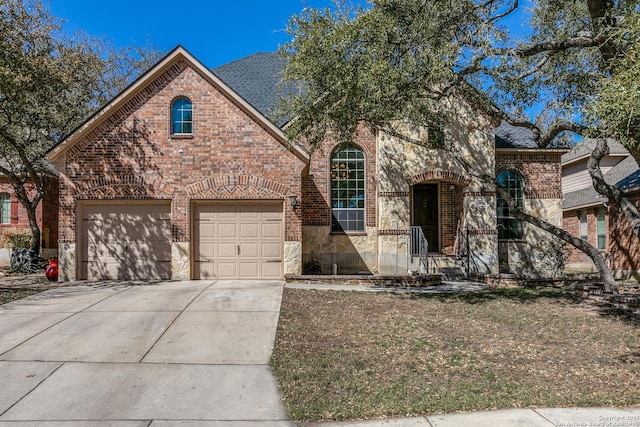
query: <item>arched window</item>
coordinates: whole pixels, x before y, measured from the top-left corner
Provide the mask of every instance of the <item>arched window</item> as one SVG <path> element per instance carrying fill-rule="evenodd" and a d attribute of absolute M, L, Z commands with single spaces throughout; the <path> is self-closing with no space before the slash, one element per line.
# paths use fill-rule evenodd
<path fill-rule="evenodd" d="M 0 193 L 0 219 L 2 224 L 11 224 L 11 199 L 9 193 Z"/>
<path fill-rule="evenodd" d="M 171 114 L 172 134 L 192 134 L 193 123 L 192 108 L 192 103 L 187 97 L 181 97 L 174 101 L 171 108 Z"/>
<path fill-rule="evenodd" d="M 523 227 L 521 222 L 511 216 L 509 207 L 505 200 L 497 193 L 497 213 L 498 235 L 499 240 L 517 240 L 523 238 Z M 497 180 L 498 184 L 508 192 L 510 196 L 516 203 L 521 209 L 524 205 L 523 180 L 521 176 L 517 172 L 511 171 L 503 171 L 498 175 Z"/>
<path fill-rule="evenodd" d="M 365 231 L 365 159 L 363 151 L 354 146 L 341 147 L 334 152 L 331 158 L 331 195 L 332 217 L 332 231 Z"/>

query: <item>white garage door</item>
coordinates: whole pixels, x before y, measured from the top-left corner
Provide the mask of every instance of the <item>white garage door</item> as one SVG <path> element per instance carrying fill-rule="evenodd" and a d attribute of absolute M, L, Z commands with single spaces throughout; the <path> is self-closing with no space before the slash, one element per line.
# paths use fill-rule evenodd
<path fill-rule="evenodd" d="M 169 203 L 133 202 L 86 204 L 82 207 L 83 218 L 82 231 L 81 276 L 90 280 L 111 279 L 115 280 L 154 279 L 169 279 L 171 275 L 171 229 L 170 214 L 171 208 Z"/>
<path fill-rule="evenodd" d="M 195 275 L 197 279 L 215 278 L 220 279 L 278 279 L 282 277 L 283 242 L 282 217 L 282 202 L 277 202 L 253 204 L 195 204 L 195 227 Z"/>

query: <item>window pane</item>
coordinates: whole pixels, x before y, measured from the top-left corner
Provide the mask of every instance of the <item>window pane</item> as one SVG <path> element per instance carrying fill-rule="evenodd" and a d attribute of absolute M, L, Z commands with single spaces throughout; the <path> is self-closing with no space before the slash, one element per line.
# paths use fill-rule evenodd
<path fill-rule="evenodd" d="M 192 116 L 192 104 L 190 100 L 186 98 L 180 98 L 175 100 L 171 109 L 171 114 L 172 132 L 175 134 L 180 134 L 184 133 L 188 134 L 192 133 L 192 125 L 193 121 Z"/>
<path fill-rule="evenodd" d="M 1 223 L 4 224 L 10 224 L 11 220 L 11 204 L 10 195 L 7 193 L 0 193 L 0 197 Z"/>
<path fill-rule="evenodd" d="M 582 210 L 584 211 L 580 211 L 580 235 L 581 239 L 586 240 L 584 241 L 588 240 L 588 229 L 587 214 L 587 210 Z"/>
<path fill-rule="evenodd" d="M 364 156 L 361 150 L 355 147 L 350 146 L 336 150 L 331 159 L 331 185 L 332 227 L 333 231 L 364 231 L 364 209 L 365 189 Z"/>
<path fill-rule="evenodd" d="M 498 224 L 498 238 L 502 240 L 511 239 L 523 239 L 523 227 L 521 222 L 510 215 L 510 210 L 506 201 L 497 193 L 496 212 Z M 520 175 L 513 171 L 503 171 L 498 175 L 496 180 L 501 187 L 505 189 L 516 204 L 520 208 L 524 206 L 524 200 L 523 181 Z"/>
<path fill-rule="evenodd" d="M 597 245 L 598 249 L 605 249 L 606 247 L 605 219 L 606 212 L 605 208 L 599 208 L 597 215 Z"/>

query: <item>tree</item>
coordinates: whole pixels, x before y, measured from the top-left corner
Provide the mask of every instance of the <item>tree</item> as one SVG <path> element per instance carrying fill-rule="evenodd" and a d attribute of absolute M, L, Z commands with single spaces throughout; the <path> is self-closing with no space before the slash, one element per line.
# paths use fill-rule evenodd
<path fill-rule="evenodd" d="M 18 200 L 26 209 L 32 234 L 32 250 L 39 254 L 41 233 L 36 218 L 36 208 L 44 197 L 44 179 L 54 172 L 44 155 L 60 138 L 73 129 L 94 110 L 122 89 L 159 56 L 156 48 L 144 48 L 117 50 L 108 43 L 79 34 L 70 39 L 61 34 L 61 21 L 50 15 L 40 0 L 0 0 L 0 69 L 0 174 L 12 184 Z"/>
<path fill-rule="evenodd" d="M 363 7 L 337 3 L 333 9 L 308 9 L 291 18 L 289 31 L 294 38 L 280 50 L 289 60 L 285 70 L 285 80 L 304 82 L 304 95 L 291 96 L 283 103 L 283 111 L 296 118 L 287 129 L 288 135 L 317 144 L 330 133 L 347 140 L 352 138 L 359 122 L 374 127 L 385 127 L 398 120 L 409 121 L 413 126 L 428 125 L 439 120 L 437 103 L 447 96 L 462 96 L 514 125 L 530 128 L 538 145 L 543 147 L 573 135 L 601 138 L 608 136 L 618 137 L 640 163 L 640 136 L 637 103 L 629 103 L 626 112 L 610 102 L 620 97 L 620 84 L 638 96 L 637 83 L 638 0 L 536 0 L 531 8 L 512 0 L 372 0 Z M 595 248 L 555 227 L 528 216 L 514 205 L 512 211 L 514 215 L 543 228 L 591 256 L 609 289 L 613 290 L 615 282 L 603 258 Z M 598 164 L 603 155 L 602 150 L 594 152 L 590 167 L 596 190 L 611 196 L 612 200 L 624 204 L 626 197 L 603 180 Z M 628 201 L 627 218 L 638 223 L 636 233 L 640 236 L 640 215 Z M 520 29 L 509 28 L 508 21 L 523 20 L 529 25 Z M 606 151 L 606 139 L 600 139 L 598 146 Z"/>

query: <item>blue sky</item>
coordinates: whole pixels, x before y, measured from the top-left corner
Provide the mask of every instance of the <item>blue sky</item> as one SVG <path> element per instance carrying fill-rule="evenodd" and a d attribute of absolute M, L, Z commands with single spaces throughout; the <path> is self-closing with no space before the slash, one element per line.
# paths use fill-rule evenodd
<path fill-rule="evenodd" d="M 66 21 L 63 27 L 65 32 L 72 33 L 84 29 L 89 35 L 108 38 L 117 46 L 142 45 L 149 39 L 162 51 L 168 51 L 181 44 L 207 66 L 212 68 L 257 52 L 273 51 L 290 39 L 285 30 L 290 16 L 299 12 L 306 6 L 317 8 L 331 5 L 331 0 L 184 0 L 177 1 L 159 0 L 111 0 L 107 1 L 67 0 L 48 0 L 51 14 Z"/>

